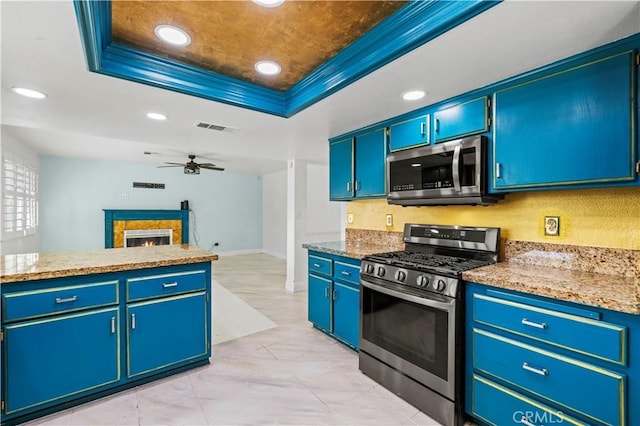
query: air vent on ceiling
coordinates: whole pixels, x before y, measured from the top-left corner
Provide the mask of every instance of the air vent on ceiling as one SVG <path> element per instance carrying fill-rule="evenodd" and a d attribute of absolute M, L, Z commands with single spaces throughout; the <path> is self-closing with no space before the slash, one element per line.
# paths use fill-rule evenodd
<path fill-rule="evenodd" d="M 219 125 L 203 122 L 197 122 L 193 125 L 200 128 L 223 132 L 227 132 L 231 133 L 237 131 L 238 129 L 233 128 L 225 126 Z"/>
<path fill-rule="evenodd" d="M 161 183 L 155 183 L 137 182 L 133 182 L 133 187 L 136 188 L 160 189 L 165 189 L 165 184 Z"/>

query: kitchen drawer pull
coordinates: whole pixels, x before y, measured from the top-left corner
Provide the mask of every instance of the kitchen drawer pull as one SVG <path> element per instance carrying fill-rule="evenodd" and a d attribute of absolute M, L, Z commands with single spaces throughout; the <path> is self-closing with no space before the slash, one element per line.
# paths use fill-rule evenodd
<path fill-rule="evenodd" d="M 536 425 L 528 421 L 527 417 L 523 415 L 520 421 L 520 423 L 525 425 L 528 426 L 536 426 Z"/>
<path fill-rule="evenodd" d="M 541 329 L 547 329 L 548 327 L 549 326 L 545 323 L 538 323 L 530 321 L 526 318 L 522 318 L 521 324 L 524 325 L 533 327 Z"/>
<path fill-rule="evenodd" d="M 172 283 L 163 283 L 162 286 L 164 288 L 168 288 L 177 287 L 178 285 L 177 281 Z"/>
<path fill-rule="evenodd" d="M 56 298 L 55 300 L 56 304 L 59 304 L 73 302 L 77 300 L 77 295 L 74 295 L 74 296 L 67 298 Z"/>
<path fill-rule="evenodd" d="M 113 317 L 111 317 L 111 334 L 114 334 L 115 332 L 115 316 Z"/>
<path fill-rule="evenodd" d="M 322 265 L 318 263 L 314 263 L 313 266 L 316 268 L 321 268 L 322 266 Z"/>
<path fill-rule="evenodd" d="M 501 178 L 501 165 L 500 163 L 496 163 L 495 166 L 495 177 L 497 178 Z"/>
<path fill-rule="evenodd" d="M 135 314 L 131 314 L 131 328 L 133 331 L 136 327 L 136 319 Z"/>
<path fill-rule="evenodd" d="M 522 367 L 522 368 L 526 370 L 543 376 L 547 376 L 549 373 L 547 369 L 538 369 L 530 366 L 527 362 L 523 362 Z"/>
<path fill-rule="evenodd" d="M 342 271 L 341 274 L 347 276 L 351 276 L 351 272 L 347 271 Z"/>

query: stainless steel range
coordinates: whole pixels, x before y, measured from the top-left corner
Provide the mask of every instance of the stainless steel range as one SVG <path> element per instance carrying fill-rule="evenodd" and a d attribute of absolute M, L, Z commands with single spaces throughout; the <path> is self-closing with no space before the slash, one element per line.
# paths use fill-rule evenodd
<path fill-rule="evenodd" d="M 462 425 L 464 415 L 463 390 L 464 374 L 463 283 L 460 277 L 463 271 L 497 262 L 501 229 L 417 224 L 406 224 L 404 230 L 405 250 L 371 255 L 364 257 L 361 268 L 361 328 L 359 366 L 363 372 L 441 423 L 447 425 Z"/>

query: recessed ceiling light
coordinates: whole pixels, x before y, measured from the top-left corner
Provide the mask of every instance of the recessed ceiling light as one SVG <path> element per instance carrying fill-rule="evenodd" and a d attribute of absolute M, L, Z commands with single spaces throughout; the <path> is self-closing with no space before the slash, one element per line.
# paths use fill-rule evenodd
<path fill-rule="evenodd" d="M 281 69 L 280 65 L 272 61 L 260 61 L 255 64 L 255 69 L 260 73 L 266 75 L 276 75 L 280 73 Z"/>
<path fill-rule="evenodd" d="M 163 114 L 152 112 L 150 112 L 146 114 L 147 117 L 151 119 L 160 121 L 168 119 L 167 118 L 167 116 Z"/>
<path fill-rule="evenodd" d="M 190 44 L 191 40 L 190 36 L 183 30 L 177 27 L 169 25 L 159 25 L 155 27 L 154 32 L 159 38 L 168 43 L 179 46 L 185 46 Z"/>
<path fill-rule="evenodd" d="M 273 8 L 277 7 L 284 3 L 285 0 L 253 0 L 253 2 L 260 6 L 264 7 Z"/>
<path fill-rule="evenodd" d="M 402 95 L 403 99 L 408 101 L 417 100 L 422 98 L 425 96 L 425 92 L 420 90 L 414 90 L 416 91 L 411 91 L 407 92 Z"/>
<path fill-rule="evenodd" d="M 24 88 L 18 87 L 14 87 L 10 90 L 12 90 L 16 93 L 26 97 L 37 99 L 43 99 L 47 97 L 47 95 L 41 92 L 31 89 Z"/>

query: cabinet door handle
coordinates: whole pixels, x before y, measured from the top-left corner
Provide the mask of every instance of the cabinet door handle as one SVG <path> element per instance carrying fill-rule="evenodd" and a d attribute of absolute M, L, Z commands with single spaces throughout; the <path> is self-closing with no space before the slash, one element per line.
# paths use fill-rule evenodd
<path fill-rule="evenodd" d="M 524 369 L 531 372 L 538 374 L 538 375 L 547 376 L 549 373 L 547 369 L 538 369 L 530 366 L 527 362 L 523 362 L 522 367 Z"/>
<path fill-rule="evenodd" d="M 324 294 L 325 298 L 329 298 L 329 287 L 326 287 L 324 290 Z"/>
<path fill-rule="evenodd" d="M 421 122 L 420 127 L 420 129 L 421 135 L 425 135 L 426 133 L 426 124 L 425 122 Z"/>
<path fill-rule="evenodd" d="M 500 177 L 501 179 L 501 165 L 500 163 L 496 163 L 495 166 L 495 177 L 499 179 Z"/>
<path fill-rule="evenodd" d="M 73 302 L 77 300 L 77 295 L 74 295 L 74 296 L 67 298 L 56 298 L 55 300 L 56 304 L 59 304 Z"/>
<path fill-rule="evenodd" d="M 111 328 L 111 334 L 114 334 L 115 332 L 115 316 L 114 316 L 112 317 L 111 318 L 111 322 L 110 320 Z"/>
<path fill-rule="evenodd" d="M 341 274 L 347 276 L 351 276 L 351 272 L 347 271 L 342 271 Z"/>
<path fill-rule="evenodd" d="M 527 417 L 523 415 L 520 421 L 520 423 L 526 426 L 536 426 L 536 425 L 528 421 Z"/>
<path fill-rule="evenodd" d="M 176 282 L 172 282 L 174 283 L 163 283 L 162 286 L 164 288 L 178 287 L 178 283 Z"/>
<path fill-rule="evenodd" d="M 439 119 L 435 119 L 434 126 L 434 131 L 437 133 L 439 133 L 440 128 L 439 130 L 440 124 Z"/>
<path fill-rule="evenodd" d="M 131 314 L 131 328 L 133 331 L 136 327 L 136 319 L 135 314 Z"/>
<path fill-rule="evenodd" d="M 314 263 L 313 266 L 316 268 L 321 268 L 322 265 L 318 263 Z"/>
<path fill-rule="evenodd" d="M 348 182 L 347 183 L 347 191 L 350 192 L 351 192 L 351 188 L 352 182 L 350 181 Z"/>
<path fill-rule="evenodd" d="M 538 323 L 530 321 L 526 318 L 522 318 L 521 323 L 523 325 L 529 326 L 541 329 L 547 329 L 548 327 L 546 323 Z"/>
<path fill-rule="evenodd" d="M 355 181 L 355 190 L 358 191 L 360 190 L 360 181 L 356 180 L 358 181 Z"/>
<path fill-rule="evenodd" d="M 338 299 L 338 290 L 336 289 L 333 290 L 332 300 L 334 301 Z"/>

